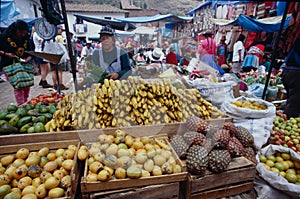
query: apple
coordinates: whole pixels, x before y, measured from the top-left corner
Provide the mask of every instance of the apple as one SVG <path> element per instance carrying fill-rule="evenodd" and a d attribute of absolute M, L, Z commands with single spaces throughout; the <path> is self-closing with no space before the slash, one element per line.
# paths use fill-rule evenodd
<path fill-rule="evenodd" d="M 299 144 L 299 140 L 295 138 L 294 137 L 293 142 L 295 145 Z"/>
<path fill-rule="evenodd" d="M 290 139 L 287 143 L 288 147 L 291 148 L 295 145 L 294 144 Z"/>
<path fill-rule="evenodd" d="M 291 139 L 289 136 L 285 136 L 285 139 L 283 140 L 288 141 Z"/>

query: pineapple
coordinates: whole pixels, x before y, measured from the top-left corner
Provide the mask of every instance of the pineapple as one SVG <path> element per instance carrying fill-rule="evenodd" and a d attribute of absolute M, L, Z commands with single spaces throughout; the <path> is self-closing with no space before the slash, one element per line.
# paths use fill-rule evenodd
<path fill-rule="evenodd" d="M 255 164 L 257 164 L 256 155 L 254 149 L 251 147 L 247 147 L 245 148 L 244 149 L 244 157 L 251 161 Z"/>
<path fill-rule="evenodd" d="M 173 148 L 178 156 L 181 158 L 184 158 L 186 155 L 186 153 L 190 145 L 190 144 L 187 143 L 181 135 L 177 135 L 173 136 L 170 140 L 170 143 Z"/>
<path fill-rule="evenodd" d="M 223 126 L 223 129 L 229 130 L 229 132 L 232 137 L 235 136 L 235 135 L 237 131 L 237 129 L 235 125 L 231 122 L 225 122 Z"/>
<path fill-rule="evenodd" d="M 243 156 L 244 152 L 244 148 L 241 142 L 235 137 L 230 137 L 228 144 L 226 148 L 230 154 L 231 156 L 232 157 L 236 157 Z"/>
<path fill-rule="evenodd" d="M 202 134 L 197 132 L 191 131 L 187 131 L 189 132 L 184 133 L 183 137 L 188 144 L 198 145 L 201 146 L 203 142 L 204 142 L 206 138 L 205 139 L 205 135 Z"/>
<path fill-rule="evenodd" d="M 230 137 L 230 135 L 229 130 L 222 129 L 218 129 L 220 130 L 217 130 L 213 136 L 213 140 L 216 142 L 216 146 L 219 147 L 225 148 L 227 145 L 229 141 Z"/>
<path fill-rule="evenodd" d="M 249 130 L 243 127 L 239 126 L 238 125 L 236 135 L 235 137 L 242 143 L 244 147 L 250 147 L 254 145 L 254 138 L 252 134 L 248 131 Z"/>
<path fill-rule="evenodd" d="M 195 131 L 199 133 L 206 133 L 207 129 L 207 122 L 199 117 L 195 116 L 192 116 L 186 119 L 188 120 L 186 121 L 188 130 L 191 131 Z"/>
<path fill-rule="evenodd" d="M 186 163 L 188 171 L 194 174 L 201 175 L 202 175 L 205 173 L 208 163 L 208 154 L 205 148 L 201 146 L 195 145 L 193 145 L 188 149 Z"/>
<path fill-rule="evenodd" d="M 231 157 L 228 151 L 226 150 L 213 150 L 209 153 L 208 158 L 208 166 L 209 170 L 210 170 L 215 173 L 220 173 L 226 170 L 231 160 Z"/>

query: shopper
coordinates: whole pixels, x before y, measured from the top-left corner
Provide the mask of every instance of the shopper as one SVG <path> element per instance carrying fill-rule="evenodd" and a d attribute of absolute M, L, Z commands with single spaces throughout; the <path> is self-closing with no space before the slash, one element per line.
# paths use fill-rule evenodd
<path fill-rule="evenodd" d="M 169 50 L 169 52 L 166 56 L 166 62 L 167 64 L 171 64 L 177 66 L 178 64 L 177 55 L 176 55 L 174 47 L 170 47 Z"/>
<path fill-rule="evenodd" d="M 69 88 L 64 85 L 63 82 L 63 71 L 66 71 L 66 67 L 67 59 L 63 60 L 58 64 L 55 64 L 51 63 L 51 67 L 53 84 L 53 88 L 56 90 L 68 90 Z M 60 25 L 58 25 L 57 28 L 57 35 L 55 38 L 54 42 L 57 42 L 63 45 L 59 45 L 63 48 L 65 54 L 67 55 L 68 54 L 66 49 L 64 45 L 63 44 L 63 36 L 62 38 L 63 27 Z M 64 59 L 65 56 L 64 55 L 62 59 Z"/>
<path fill-rule="evenodd" d="M 103 26 L 99 33 L 100 34 L 100 38 L 101 46 L 99 49 L 95 49 L 92 56 L 91 57 L 92 60 L 95 65 L 99 66 L 108 73 L 107 77 L 114 80 L 119 79 L 123 77 L 125 77 L 130 74 L 131 69 L 129 56 L 127 52 L 122 48 L 117 47 L 115 43 L 114 32 L 114 30 L 108 26 Z"/>
<path fill-rule="evenodd" d="M 243 62 L 242 67 L 243 72 L 250 72 L 251 70 L 256 71 L 262 62 L 263 55 L 264 55 L 265 46 L 262 42 L 258 42 L 255 44 L 250 46 L 250 47 L 245 57 Z"/>
<path fill-rule="evenodd" d="M 0 54 L 1 56 L 0 69 L 5 76 L 8 78 L 6 74 L 3 70 L 3 67 L 13 64 L 14 58 L 18 57 L 23 59 L 23 62 L 28 62 L 33 58 L 24 52 L 32 50 L 32 48 L 29 44 L 29 28 L 27 23 L 21 20 L 17 20 L 17 21 L 11 24 L 0 36 Z M 14 89 L 14 93 L 16 100 L 18 106 L 26 102 L 27 102 L 29 95 L 30 91 L 30 87 L 27 87 L 19 89 Z"/>
<path fill-rule="evenodd" d="M 44 58 L 36 57 L 36 63 L 40 70 L 41 75 L 41 79 L 39 83 L 39 85 L 43 87 L 44 88 L 51 88 L 54 86 L 49 84 L 48 83 L 46 78 L 50 70 L 50 64 L 47 62 L 42 59 Z M 35 48 L 35 52 L 42 52 L 43 46 L 43 40 L 37 33 L 34 29 L 34 26 L 33 28 L 33 40 Z"/>
<path fill-rule="evenodd" d="M 285 108 L 284 112 L 287 116 L 288 118 L 293 117 L 299 117 L 300 115 L 300 89 L 299 85 L 300 67 L 300 36 L 295 42 L 292 47 L 285 59 L 286 67 L 283 68 L 282 81 L 285 88 L 287 92 L 287 99 Z"/>
<path fill-rule="evenodd" d="M 225 43 L 226 39 L 225 35 L 224 37 L 223 35 L 220 41 L 220 43 L 217 47 L 217 51 L 218 65 L 221 66 L 224 64 L 227 64 L 226 57 L 227 59 L 227 44 Z"/>
<path fill-rule="evenodd" d="M 81 56 L 85 58 L 87 58 L 92 55 L 94 50 L 93 49 L 91 46 L 91 42 L 87 42 L 86 45 L 87 46 L 84 46 L 81 52 Z"/>
<path fill-rule="evenodd" d="M 241 72 L 242 64 L 243 63 L 245 50 L 243 42 L 244 42 L 245 38 L 246 37 L 242 34 L 240 34 L 237 41 L 235 43 L 233 47 L 233 51 L 232 66 L 231 72 L 237 74 Z"/>

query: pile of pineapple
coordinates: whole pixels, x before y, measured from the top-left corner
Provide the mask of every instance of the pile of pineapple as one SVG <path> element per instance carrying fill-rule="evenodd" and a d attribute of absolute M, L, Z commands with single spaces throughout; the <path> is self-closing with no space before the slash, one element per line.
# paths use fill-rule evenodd
<path fill-rule="evenodd" d="M 172 151 L 172 150 L 165 139 L 150 137 L 133 137 L 129 135 L 123 130 L 118 129 L 114 133 L 114 135 L 102 134 L 98 136 L 98 142 L 91 143 L 87 144 L 87 148 L 89 156 L 87 159 L 88 172 L 86 176 L 86 182 L 108 181 L 108 180 L 129 178 L 134 179 L 142 177 L 157 176 L 167 174 L 178 173 L 182 172 L 182 166 Z"/>
<path fill-rule="evenodd" d="M 176 135 L 171 138 L 170 142 L 179 157 L 186 160 L 186 165 L 189 172 L 198 175 L 204 175 L 207 169 L 214 173 L 219 173 L 226 170 L 232 158 L 243 156 L 250 160 L 256 164 L 254 143 L 254 139 L 251 133 L 245 128 L 241 127 L 237 127 L 231 122 L 225 122 L 223 126 L 221 127 L 209 125 L 207 121 L 195 116 L 187 118 L 187 131 L 182 135 Z"/>

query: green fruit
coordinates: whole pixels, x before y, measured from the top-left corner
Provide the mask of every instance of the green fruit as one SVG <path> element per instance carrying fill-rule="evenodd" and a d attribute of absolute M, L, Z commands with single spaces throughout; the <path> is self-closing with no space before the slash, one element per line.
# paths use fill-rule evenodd
<path fill-rule="evenodd" d="M 17 124 L 19 128 L 30 122 L 31 122 L 32 118 L 32 116 L 24 116 L 26 117 L 22 117 L 21 120 L 20 118 Z"/>
<path fill-rule="evenodd" d="M 11 188 L 11 186 L 9 185 L 4 185 L 0 186 L 0 198 L 1 198 L 10 192 Z"/>
<path fill-rule="evenodd" d="M 0 135 L 2 135 L 13 134 L 18 133 L 18 129 L 10 124 L 3 124 L 0 128 Z"/>
<path fill-rule="evenodd" d="M 27 111 L 27 115 L 32 116 L 37 116 L 40 114 L 34 109 Z"/>
<path fill-rule="evenodd" d="M 41 132 L 45 132 L 45 128 L 43 123 L 41 122 L 37 122 L 34 126 L 34 132 L 36 133 Z"/>
<path fill-rule="evenodd" d="M 35 131 L 34 126 L 32 126 L 27 129 L 27 133 L 34 133 Z"/>
<path fill-rule="evenodd" d="M 276 160 L 275 156 L 273 155 L 267 155 L 266 157 L 267 159 L 272 161 L 275 162 Z"/>
<path fill-rule="evenodd" d="M 28 130 L 31 126 L 32 128 L 32 124 L 28 123 L 24 125 L 20 128 L 20 133 L 24 133 L 28 132 Z"/>
<path fill-rule="evenodd" d="M 49 106 L 49 113 L 53 114 L 56 110 L 56 106 L 52 104 L 50 105 Z"/>
<path fill-rule="evenodd" d="M 9 105 L 8 105 L 6 109 L 7 109 L 8 112 L 15 111 L 17 111 L 18 107 L 19 106 L 11 104 Z"/>
<path fill-rule="evenodd" d="M 267 160 L 267 158 L 263 155 L 259 155 L 259 159 L 261 163 L 265 163 Z"/>
<path fill-rule="evenodd" d="M 15 113 L 21 117 L 26 116 L 27 112 L 25 108 L 21 107 L 19 107 Z"/>
<path fill-rule="evenodd" d="M 0 112 L 0 120 L 2 120 L 6 119 L 6 114 L 7 116 L 8 112 L 7 110 L 4 110 Z"/>
<path fill-rule="evenodd" d="M 5 120 L 1 120 L 0 118 L 0 127 L 5 124 L 7 124 L 9 123 Z"/>
<path fill-rule="evenodd" d="M 279 171 L 283 171 L 284 169 L 284 167 L 282 163 L 281 162 L 277 162 L 276 161 L 275 166 Z"/>
<path fill-rule="evenodd" d="M 286 173 L 285 177 L 288 181 L 292 183 L 296 183 L 297 181 L 297 176 L 295 174 L 291 173 Z"/>

